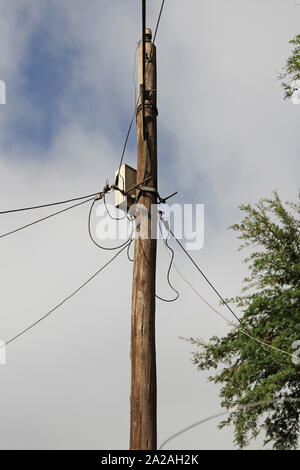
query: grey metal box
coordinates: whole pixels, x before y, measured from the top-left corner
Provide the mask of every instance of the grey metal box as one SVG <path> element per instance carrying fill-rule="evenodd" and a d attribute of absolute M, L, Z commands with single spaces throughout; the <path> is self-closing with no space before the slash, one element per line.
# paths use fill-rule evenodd
<path fill-rule="evenodd" d="M 118 181 L 118 187 L 124 191 L 128 191 L 131 188 L 136 184 L 137 171 L 133 168 L 125 164 L 121 166 Z M 116 190 L 115 193 L 115 207 L 125 211 L 127 211 L 134 202 L 136 195 L 136 188 L 128 193 L 127 197 L 123 195 L 120 191 Z M 118 169 L 115 174 L 116 177 L 119 171 Z"/>

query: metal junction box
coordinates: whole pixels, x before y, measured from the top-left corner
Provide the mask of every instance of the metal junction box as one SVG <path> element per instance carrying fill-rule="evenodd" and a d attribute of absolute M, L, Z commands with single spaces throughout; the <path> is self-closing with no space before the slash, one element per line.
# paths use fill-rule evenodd
<path fill-rule="evenodd" d="M 125 164 L 121 166 L 118 181 L 118 187 L 124 191 L 127 191 L 135 185 L 136 185 L 137 171 L 133 168 Z M 134 202 L 136 197 L 136 188 L 128 193 L 127 197 L 123 195 L 120 191 L 116 190 L 115 193 L 115 206 L 121 210 L 128 211 L 130 207 Z M 117 170 L 114 176 L 117 176 L 119 170 Z"/>

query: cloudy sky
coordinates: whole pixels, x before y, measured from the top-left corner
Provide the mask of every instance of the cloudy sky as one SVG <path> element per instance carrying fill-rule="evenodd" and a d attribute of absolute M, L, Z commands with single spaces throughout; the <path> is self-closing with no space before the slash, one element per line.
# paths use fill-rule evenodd
<path fill-rule="evenodd" d="M 246 271 L 235 235 L 226 227 L 240 220 L 238 205 L 244 202 L 254 202 L 278 189 L 283 199 L 296 199 L 299 181 L 299 107 L 285 101 L 277 78 L 290 51 L 289 41 L 299 30 L 300 6 L 292 0 L 167 0 L 158 36 L 159 188 L 163 195 L 178 191 L 174 203 L 205 203 L 205 246 L 194 257 L 223 294 L 229 297 L 238 294 Z M 47 202 L 92 193 L 103 188 L 107 178 L 112 182 L 134 106 L 134 64 L 136 45 L 140 38 L 140 0 L 0 0 L 0 77 L 7 85 L 7 105 L 0 105 L 0 210 Z M 124 449 L 128 448 L 130 367 L 129 345 L 132 266 L 124 255 L 108 269 L 51 317 L 7 348 L 7 366 L 0 365 L 0 449 Z M 33 322 L 68 295 L 108 260 L 110 255 L 92 246 L 87 233 L 88 206 L 84 206 L 2 240 L 0 246 L 1 305 L 0 312 L 0 339 L 5 341 Z M 197 372 L 191 361 L 192 347 L 178 336 L 199 336 L 206 340 L 227 331 L 226 324 L 202 304 L 174 271 L 172 279 L 181 295 L 177 304 L 157 304 L 158 424 L 159 442 L 192 423 L 220 411 L 218 389 L 207 381 L 207 373 Z M 170 449 L 233 449 L 233 429 L 218 431 L 216 420 L 198 427 L 170 443 Z M 207 300 L 217 307 L 218 300 L 181 253 L 176 251 L 177 264 Z M 30 213 L 1 216 L 1 233 L 48 214 L 49 209 Z M 158 293 L 170 297 L 166 279 L 168 257 L 160 243 L 158 257 Z M 154 29 L 161 1 L 151 0 L 148 4 L 148 25 Z M 135 165 L 136 156 L 135 128 L 125 157 L 128 164 Z M 250 447 L 261 448 L 261 439 Z"/>

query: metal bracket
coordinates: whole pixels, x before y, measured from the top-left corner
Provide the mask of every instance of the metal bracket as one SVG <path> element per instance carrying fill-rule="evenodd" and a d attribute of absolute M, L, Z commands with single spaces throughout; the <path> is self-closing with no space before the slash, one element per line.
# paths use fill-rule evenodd
<path fill-rule="evenodd" d="M 146 192 L 150 192 L 157 193 L 157 190 L 156 189 L 151 187 L 147 187 L 141 186 L 140 189 L 140 191 Z"/>
<path fill-rule="evenodd" d="M 161 198 L 159 195 L 159 198 L 161 203 L 165 204 L 167 200 L 171 198 L 177 194 L 179 193 L 177 192 L 172 193 L 170 196 L 169 196 L 165 198 Z"/>
<path fill-rule="evenodd" d="M 158 108 L 156 107 L 151 103 L 147 103 L 145 104 L 144 105 L 144 112 L 146 108 L 147 109 L 151 109 L 154 110 L 154 111 L 157 117 L 159 115 Z M 137 114 L 139 113 L 142 108 L 143 110 L 143 106 L 141 105 L 139 105 L 137 109 Z"/>

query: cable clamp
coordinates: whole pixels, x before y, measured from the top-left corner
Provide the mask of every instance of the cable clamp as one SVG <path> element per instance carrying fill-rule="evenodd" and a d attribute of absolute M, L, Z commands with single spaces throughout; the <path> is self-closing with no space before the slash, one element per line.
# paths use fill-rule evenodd
<path fill-rule="evenodd" d="M 149 187 L 140 186 L 139 190 L 141 191 L 139 192 L 151 192 L 156 194 L 158 199 L 158 203 L 161 204 L 165 204 L 167 200 L 179 193 L 177 192 L 175 192 L 168 196 L 169 197 L 163 198 L 161 197 L 158 192 L 155 188 Z"/>
<path fill-rule="evenodd" d="M 103 193 L 105 194 L 110 191 L 111 187 L 110 189 L 109 183 L 107 180 L 105 187 L 104 185 Z"/>
<path fill-rule="evenodd" d="M 105 187 L 104 185 L 103 191 L 98 193 L 95 197 L 95 200 L 101 200 L 105 195 L 107 193 L 113 188 L 111 187 L 110 187 L 108 182 L 107 180 Z"/>
<path fill-rule="evenodd" d="M 156 107 L 151 103 L 144 103 L 144 108 L 150 109 L 154 111 L 157 117 L 159 115 L 158 108 Z M 141 103 L 137 108 L 136 115 L 138 115 L 140 111 L 143 107 Z"/>

